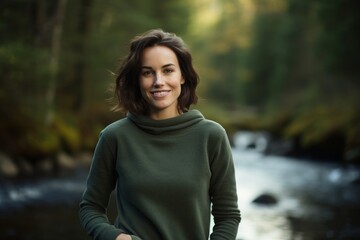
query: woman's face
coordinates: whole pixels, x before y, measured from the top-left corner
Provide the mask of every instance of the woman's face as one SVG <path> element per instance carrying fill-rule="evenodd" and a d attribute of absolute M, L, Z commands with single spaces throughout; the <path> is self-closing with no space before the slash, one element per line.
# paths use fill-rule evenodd
<path fill-rule="evenodd" d="M 178 108 L 178 98 L 181 92 L 181 85 L 185 82 L 182 76 L 180 67 L 176 55 L 171 49 L 164 46 L 156 46 L 145 48 L 142 54 L 141 63 L 141 71 L 139 81 L 140 90 L 143 97 L 149 105 L 149 117 L 153 119 L 164 119 L 174 117 L 179 115 Z"/>

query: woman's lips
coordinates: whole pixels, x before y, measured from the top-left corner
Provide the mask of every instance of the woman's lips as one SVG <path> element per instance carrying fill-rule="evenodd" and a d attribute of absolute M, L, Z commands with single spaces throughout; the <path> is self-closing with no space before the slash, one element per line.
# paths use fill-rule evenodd
<path fill-rule="evenodd" d="M 157 98 L 165 97 L 165 96 L 169 95 L 170 91 L 171 90 L 163 90 L 159 91 L 153 91 L 152 90 L 151 95 Z"/>

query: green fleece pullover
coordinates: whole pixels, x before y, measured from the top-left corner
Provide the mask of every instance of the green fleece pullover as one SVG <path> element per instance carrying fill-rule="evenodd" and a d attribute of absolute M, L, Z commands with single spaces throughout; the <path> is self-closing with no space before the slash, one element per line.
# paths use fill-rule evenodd
<path fill-rule="evenodd" d="M 136 116 L 130 113 L 126 117 L 107 126 L 102 132 L 95 150 L 91 167 L 87 181 L 87 186 L 80 204 L 80 221 L 91 237 L 97 240 L 113 240 L 121 233 L 126 233 L 132 235 L 132 239 L 155 240 L 209 240 L 210 214 L 214 216 L 214 226 L 210 240 L 235 240 L 240 219 L 240 213 L 238 209 L 234 169 L 231 151 L 227 136 L 223 128 L 219 124 L 205 119 L 199 111 L 192 110 L 177 117 L 163 120 L 153 120 L 144 116 Z M 106 215 L 106 210 L 111 192 L 116 186 L 116 193 L 118 213 L 114 226 L 110 224 Z"/>

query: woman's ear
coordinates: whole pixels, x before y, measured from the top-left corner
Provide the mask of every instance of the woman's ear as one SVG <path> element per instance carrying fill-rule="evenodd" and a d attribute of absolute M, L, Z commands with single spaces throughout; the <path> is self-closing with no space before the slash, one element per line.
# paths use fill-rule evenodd
<path fill-rule="evenodd" d="M 181 82 L 179 83 L 184 84 L 185 82 L 185 80 L 182 76 L 181 78 Z"/>

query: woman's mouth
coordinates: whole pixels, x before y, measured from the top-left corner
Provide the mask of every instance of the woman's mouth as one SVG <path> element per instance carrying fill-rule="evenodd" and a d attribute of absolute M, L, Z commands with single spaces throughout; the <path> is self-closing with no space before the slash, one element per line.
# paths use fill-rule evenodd
<path fill-rule="evenodd" d="M 167 96 L 170 92 L 170 90 L 163 90 L 159 91 L 152 91 L 150 92 L 152 96 L 158 98 Z"/>

